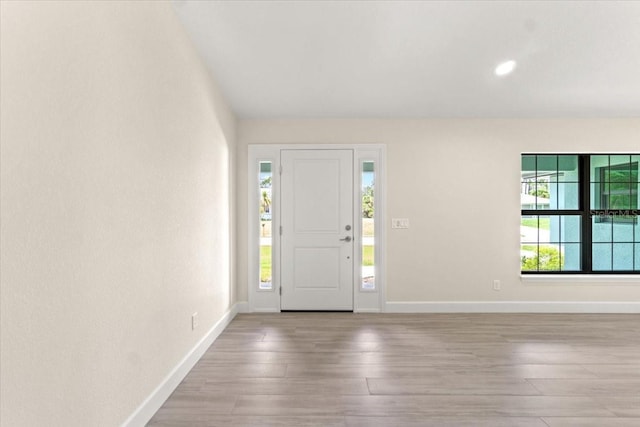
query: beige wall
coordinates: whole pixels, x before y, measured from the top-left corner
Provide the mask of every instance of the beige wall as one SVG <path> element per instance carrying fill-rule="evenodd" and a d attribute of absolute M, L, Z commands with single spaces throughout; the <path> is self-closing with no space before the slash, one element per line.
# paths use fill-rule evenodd
<path fill-rule="evenodd" d="M 1 1 L 1 385 L 1 426 L 115 426 L 123 422 L 233 304 L 233 260 L 230 255 L 233 196 L 230 192 L 235 146 L 235 121 L 175 17 L 169 2 Z M 198 311 L 201 325 L 191 332 L 191 315 Z"/>
<path fill-rule="evenodd" d="M 246 160 L 248 144 L 343 143 L 387 143 L 387 218 L 405 217 L 410 219 L 411 228 L 407 230 L 388 229 L 387 264 L 387 301 L 419 302 L 426 301 L 640 301 L 640 283 L 522 283 L 520 279 L 519 235 L 519 201 L 520 153 L 525 152 L 605 152 L 640 150 L 640 119 L 564 120 L 557 119 L 543 120 L 327 120 L 241 120 L 238 129 L 238 201 L 239 224 L 246 224 Z M 241 226 L 238 230 L 238 272 L 239 300 L 246 300 L 246 230 Z M 493 279 L 502 280 L 502 289 L 499 293 L 492 289 Z"/>

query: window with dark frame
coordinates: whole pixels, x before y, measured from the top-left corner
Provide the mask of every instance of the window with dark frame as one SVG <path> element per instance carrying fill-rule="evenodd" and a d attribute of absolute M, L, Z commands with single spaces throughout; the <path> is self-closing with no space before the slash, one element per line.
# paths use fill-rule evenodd
<path fill-rule="evenodd" d="M 639 198 L 640 180 L 638 172 L 640 154 L 522 154 L 521 161 L 521 269 L 523 274 L 543 274 L 548 273 L 579 274 L 617 273 L 640 274 L 640 226 L 637 219 L 640 212 Z"/>

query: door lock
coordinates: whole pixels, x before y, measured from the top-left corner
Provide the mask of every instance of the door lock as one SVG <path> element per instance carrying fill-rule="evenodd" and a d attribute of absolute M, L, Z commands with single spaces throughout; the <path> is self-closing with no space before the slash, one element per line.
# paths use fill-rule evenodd
<path fill-rule="evenodd" d="M 344 241 L 349 242 L 352 240 L 351 236 L 348 236 L 342 239 L 340 239 L 340 241 Z"/>

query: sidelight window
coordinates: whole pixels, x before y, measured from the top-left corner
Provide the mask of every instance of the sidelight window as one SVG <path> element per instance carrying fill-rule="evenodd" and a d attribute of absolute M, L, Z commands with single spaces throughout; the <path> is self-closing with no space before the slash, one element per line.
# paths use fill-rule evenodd
<path fill-rule="evenodd" d="M 273 290 L 272 272 L 273 268 L 272 255 L 273 242 L 272 225 L 272 185 L 273 179 L 272 166 L 272 162 L 264 162 L 259 162 L 259 182 L 258 184 L 260 224 L 259 231 L 260 250 L 259 255 L 259 273 L 260 271 L 259 286 L 260 290 Z"/>
<path fill-rule="evenodd" d="M 362 232 L 361 241 L 361 258 L 362 262 L 361 269 L 362 273 L 361 284 L 361 290 L 375 290 L 376 286 L 375 281 L 375 261 L 376 257 L 375 234 L 375 222 L 376 218 L 375 211 L 375 164 L 371 161 L 364 161 L 361 165 L 361 228 Z"/>

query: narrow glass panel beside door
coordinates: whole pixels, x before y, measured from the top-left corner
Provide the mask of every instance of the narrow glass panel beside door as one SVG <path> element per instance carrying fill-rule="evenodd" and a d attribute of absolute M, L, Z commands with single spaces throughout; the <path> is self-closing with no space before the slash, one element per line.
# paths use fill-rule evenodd
<path fill-rule="evenodd" d="M 272 273 L 272 244 L 273 244 L 272 231 L 272 162 L 259 162 L 259 203 L 260 227 L 259 231 L 260 235 L 259 269 L 260 273 L 259 286 L 260 290 L 273 290 Z"/>
<path fill-rule="evenodd" d="M 374 162 L 368 162 L 366 161 L 361 163 L 361 223 L 362 237 L 361 235 L 362 249 L 361 255 L 362 263 L 361 267 L 362 277 L 361 289 L 370 291 L 375 290 L 375 209 L 374 196 L 375 198 L 375 175 Z"/>

